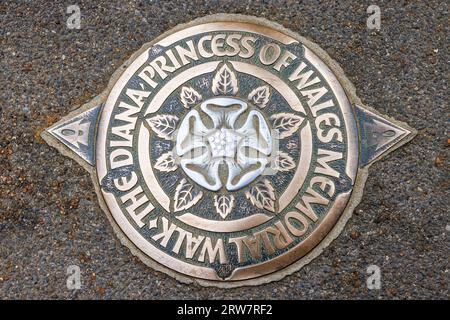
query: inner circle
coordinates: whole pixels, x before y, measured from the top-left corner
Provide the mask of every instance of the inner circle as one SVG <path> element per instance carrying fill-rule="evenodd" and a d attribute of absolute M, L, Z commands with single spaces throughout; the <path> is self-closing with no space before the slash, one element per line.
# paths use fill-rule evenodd
<path fill-rule="evenodd" d="M 264 171 L 272 153 L 272 136 L 270 128 L 261 112 L 255 109 L 250 110 L 248 103 L 235 97 L 216 97 L 204 101 L 199 107 L 189 111 L 183 119 L 176 134 L 176 153 L 180 160 L 181 168 L 192 180 L 208 190 L 217 191 L 223 187 L 229 191 L 235 191 L 247 185 L 256 179 Z"/>

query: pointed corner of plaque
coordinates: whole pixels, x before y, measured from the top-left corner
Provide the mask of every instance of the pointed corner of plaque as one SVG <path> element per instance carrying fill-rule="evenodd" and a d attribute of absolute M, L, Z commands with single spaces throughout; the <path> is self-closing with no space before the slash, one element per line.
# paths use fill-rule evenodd
<path fill-rule="evenodd" d="M 408 142 L 416 135 L 417 131 L 406 124 L 380 115 L 361 106 L 355 105 L 356 116 L 359 126 L 361 143 L 360 162 L 360 167 L 365 167 L 371 164 L 378 159 Z"/>
<path fill-rule="evenodd" d="M 62 153 L 69 151 L 69 155 L 70 155 L 81 163 L 86 163 L 91 166 L 95 166 L 95 146 L 96 126 L 102 105 L 102 103 L 98 102 L 85 107 L 82 107 L 74 111 L 50 127 L 44 130 L 42 134 L 42 137 L 47 143 L 56 148 Z"/>

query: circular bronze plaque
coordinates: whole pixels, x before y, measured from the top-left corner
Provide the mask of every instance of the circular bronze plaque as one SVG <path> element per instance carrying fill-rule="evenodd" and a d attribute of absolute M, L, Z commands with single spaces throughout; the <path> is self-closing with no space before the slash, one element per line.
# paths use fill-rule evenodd
<path fill-rule="evenodd" d="M 74 152 L 93 175 L 101 203 L 120 239 L 147 264 L 186 282 L 196 281 L 202 284 L 228 287 L 262 283 L 278 279 L 298 269 L 316 256 L 339 234 L 359 199 L 369 163 L 399 143 L 410 131 L 354 104 L 359 102 L 351 86 L 336 64 L 317 46 L 292 32 L 265 20 L 235 15 L 215 15 L 177 27 L 145 46 L 117 71 L 104 94 L 69 120 L 64 120 L 49 129 L 50 133 Z"/>
<path fill-rule="evenodd" d="M 143 254 L 175 272 L 211 281 L 242 281 L 267 276 L 298 261 L 320 243 L 338 220 L 349 199 L 356 174 L 358 155 L 358 141 L 355 118 L 346 95 L 338 80 L 319 57 L 299 40 L 279 30 L 249 22 L 235 21 L 201 23 L 170 33 L 137 56 L 114 85 L 102 112 L 97 141 L 97 172 L 105 201 L 115 220 L 124 233 Z"/>

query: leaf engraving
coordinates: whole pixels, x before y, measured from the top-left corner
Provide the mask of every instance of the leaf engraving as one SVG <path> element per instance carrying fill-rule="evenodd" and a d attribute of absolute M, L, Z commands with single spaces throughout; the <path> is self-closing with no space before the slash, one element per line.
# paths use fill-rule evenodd
<path fill-rule="evenodd" d="M 193 185 L 188 182 L 184 177 L 177 186 L 175 191 L 174 202 L 174 210 L 175 212 L 187 209 L 194 205 L 200 200 L 203 195 L 203 191 L 196 191 Z"/>
<path fill-rule="evenodd" d="M 196 105 L 200 100 L 201 102 L 202 97 L 196 90 L 191 87 L 188 87 L 184 86 L 181 88 L 180 99 L 182 103 L 185 108 L 190 108 L 191 106 Z"/>
<path fill-rule="evenodd" d="M 272 212 L 275 212 L 275 194 L 274 189 L 269 180 L 265 179 L 258 182 L 252 187 L 250 191 L 246 191 L 246 196 L 250 201 L 253 205 L 260 209 L 265 209 Z"/>
<path fill-rule="evenodd" d="M 270 92 L 269 87 L 266 85 L 257 88 L 250 92 L 248 99 L 250 101 L 261 108 L 265 108 L 269 100 L 270 96 Z"/>
<path fill-rule="evenodd" d="M 157 160 L 154 166 L 154 168 L 160 171 L 164 172 L 168 172 L 175 171 L 178 167 L 176 163 L 175 164 L 175 159 L 172 152 L 170 151 L 161 155 Z"/>
<path fill-rule="evenodd" d="M 279 136 L 279 140 L 290 136 L 298 130 L 304 119 L 303 117 L 290 113 L 278 113 L 280 114 L 275 114 L 270 117 L 273 123 L 273 129 L 278 130 Z"/>
<path fill-rule="evenodd" d="M 282 151 L 278 151 L 277 155 L 274 157 L 273 164 L 273 169 L 277 171 L 286 172 L 284 171 L 289 171 L 295 168 L 296 164 L 292 157 L 286 153 Z"/>
<path fill-rule="evenodd" d="M 214 77 L 212 83 L 212 90 L 215 95 L 235 95 L 238 90 L 237 78 L 233 71 L 225 64 L 218 70 L 218 71 Z"/>
<path fill-rule="evenodd" d="M 147 119 L 146 120 L 148 124 L 151 128 L 157 135 L 157 136 L 166 140 L 171 140 L 174 132 L 176 128 L 178 120 L 178 117 L 172 115 L 164 114 L 162 115 L 157 115 Z"/>
<path fill-rule="evenodd" d="M 214 198 L 214 205 L 218 214 L 224 219 L 226 218 L 233 208 L 234 206 L 235 199 L 233 195 L 225 195 L 221 194 L 223 195 L 215 195 Z"/>

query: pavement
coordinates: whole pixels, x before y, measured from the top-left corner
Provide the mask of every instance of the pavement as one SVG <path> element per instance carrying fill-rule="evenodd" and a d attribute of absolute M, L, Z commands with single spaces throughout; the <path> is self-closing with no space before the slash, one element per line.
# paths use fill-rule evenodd
<path fill-rule="evenodd" d="M 449 299 L 450 178 L 449 101 L 448 95 L 449 55 L 448 3 L 444 1 L 375 1 L 381 10 L 381 27 L 379 31 L 368 30 L 366 25 L 368 1 L 150 1 L 1 1 L 0 9 L 0 299 L 7 299 L 346 299 Z M 280 281 L 257 287 L 222 289 L 183 284 L 162 273 L 154 271 L 135 258 L 126 247 L 120 244 L 99 205 L 89 175 L 75 162 L 61 155 L 39 138 L 42 130 L 104 90 L 113 72 L 136 50 L 166 30 L 195 18 L 219 12 L 247 14 L 266 18 L 279 23 L 317 43 L 339 63 L 355 86 L 359 97 L 368 105 L 417 129 L 419 134 L 409 143 L 372 166 L 363 199 L 342 233 L 318 258 L 298 272 Z M 81 30 L 67 29 L 67 6 L 78 3 L 81 10 Z M 67 267 L 77 264 L 81 271 L 81 290 L 69 290 L 66 285 Z M 366 284 L 368 265 L 378 265 L 381 272 L 381 289 L 369 290 Z"/>

